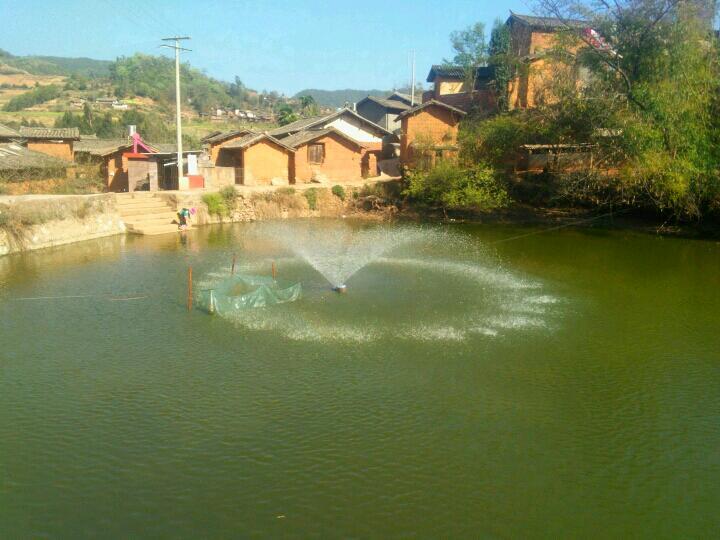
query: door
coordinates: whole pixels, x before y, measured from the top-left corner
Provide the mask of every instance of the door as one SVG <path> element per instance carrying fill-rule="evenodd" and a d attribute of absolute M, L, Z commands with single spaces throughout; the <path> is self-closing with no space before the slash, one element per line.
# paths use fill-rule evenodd
<path fill-rule="evenodd" d="M 235 162 L 234 166 L 235 178 L 235 184 L 240 184 L 241 186 L 244 182 L 244 168 L 243 163 L 244 151 L 239 151 L 235 153 Z"/>

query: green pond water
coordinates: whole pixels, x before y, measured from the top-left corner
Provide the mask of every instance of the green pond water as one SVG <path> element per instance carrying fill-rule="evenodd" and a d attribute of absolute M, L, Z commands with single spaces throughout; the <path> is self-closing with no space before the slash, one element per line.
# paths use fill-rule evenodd
<path fill-rule="evenodd" d="M 373 226 L 351 223 L 352 234 L 337 236 L 338 221 L 299 222 L 306 238 L 336 238 L 357 261 L 371 248 L 375 259 L 347 279 L 348 294 L 330 292 L 327 279 L 277 235 L 288 229 L 248 225 L 208 227 L 187 234 L 147 238 L 116 237 L 0 259 L 0 538 L 627 538 L 707 538 L 720 536 L 720 243 L 671 239 L 621 232 L 532 229 L 500 226 L 392 227 L 373 232 Z M 234 252 L 238 272 L 268 276 L 273 260 L 283 281 L 303 284 L 302 297 L 295 302 L 215 317 L 185 307 L 187 266 L 192 266 L 197 290 L 228 274 Z M 330 243 L 319 242 L 319 268 L 339 263 Z M 383 252 L 383 239 L 409 234 L 410 243 L 397 242 Z M 352 236 L 370 230 L 359 250 Z"/>

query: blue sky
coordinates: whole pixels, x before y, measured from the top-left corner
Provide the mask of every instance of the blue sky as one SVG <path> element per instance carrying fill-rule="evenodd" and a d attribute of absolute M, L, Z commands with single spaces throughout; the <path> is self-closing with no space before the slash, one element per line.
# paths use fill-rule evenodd
<path fill-rule="evenodd" d="M 194 50 L 183 57 L 193 65 L 220 79 L 232 80 L 236 74 L 251 88 L 279 91 L 289 95 L 308 87 L 327 89 L 387 89 L 405 84 L 409 79 L 408 50 L 416 49 L 418 80 L 424 80 L 430 65 L 452 55 L 448 37 L 453 30 L 461 29 L 477 21 L 485 22 L 488 32 L 495 18 L 506 18 L 510 12 L 531 13 L 531 2 L 524 0 L 478 0 L 346 1 L 308 0 L 304 1 L 158 0 L 133 1 L 99 0 L 0 0 L 0 47 L 17 55 L 35 54 L 109 59 L 138 52 L 150 54 L 168 54 L 159 48 L 160 38 L 175 34 L 191 35 L 192 39 L 187 46 Z"/>

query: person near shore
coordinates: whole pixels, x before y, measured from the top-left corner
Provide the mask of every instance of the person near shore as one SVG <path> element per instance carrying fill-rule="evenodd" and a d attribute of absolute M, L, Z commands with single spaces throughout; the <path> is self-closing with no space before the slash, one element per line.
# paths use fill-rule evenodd
<path fill-rule="evenodd" d="M 187 208 L 183 207 L 177 214 L 178 216 L 179 230 L 184 231 L 189 227 L 192 214 L 191 210 Z"/>

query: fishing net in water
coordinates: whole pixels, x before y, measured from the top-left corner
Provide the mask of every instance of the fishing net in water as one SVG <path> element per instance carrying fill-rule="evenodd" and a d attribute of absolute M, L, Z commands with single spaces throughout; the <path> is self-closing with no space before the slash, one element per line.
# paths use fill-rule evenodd
<path fill-rule="evenodd" d="M 220 281 L 198 292 L 198 305 L 210 313 L 222 315 L 244 310 L 269 306 L 296 301 L 300 296 L 302 288 L 300 283 L 283 288 L 272 278 L 263 276 L 241 275 L 234 275 Z"/>

